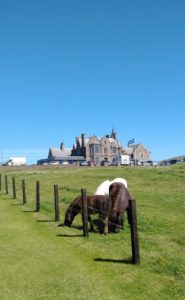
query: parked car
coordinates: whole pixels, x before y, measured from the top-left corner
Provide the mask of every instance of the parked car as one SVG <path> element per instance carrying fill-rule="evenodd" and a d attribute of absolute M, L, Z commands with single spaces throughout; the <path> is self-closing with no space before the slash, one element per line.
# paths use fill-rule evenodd
<path fill-rule="evenodd" d="M 130 160 L 130 164 L 131 166 L 135 165 L 140 166 L 142 165 L 142 162 L 137 159 L 135 159 L 131 158 Z"/>
<path fill-rule="evenodd" d="M 48 164 L 51 165 L 59 165 L 59 161 L 49 161 Z"/>
<path fill-rule="evenodd" d="M 156 161 L 148 160 L 149 161 L 144 161 L 143 164 L 145 166 L 158 166 L 158 163 Z"/>
<path fill-rule="evenodd" d="M 82 161 L 81 163 L 80 161 L 80 166 L 89 166 L 88 162 L 86 161 Z"/>
<path fill-rule="evenodd" d="M 68 161 L 64 161 L 60 163 L 63 165 L 69 165 L 69 162 Z"/>

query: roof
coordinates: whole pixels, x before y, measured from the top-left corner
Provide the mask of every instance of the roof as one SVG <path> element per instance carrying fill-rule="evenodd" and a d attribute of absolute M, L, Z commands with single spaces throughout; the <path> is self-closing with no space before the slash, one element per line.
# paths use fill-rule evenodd
<path fill-rule="evenodd" d="M 118 139 L 110 138 L 106 138 L 108 139 L 110 143 L 116 143 L 118 147 L 122 147 L 122 145 L 119 141 Z"/>
<path fill-rule="evenodd" d="M 123 147 L 122 149 L 124 150 L 126 154 L 130 155 L 133 154 L 134 150 L 133 148 L 129 147 Z"/>
<path fill-rule="evenodd" d="M 64 157 L 66 159 L 64 160 L 71 161 L 85 161 L 85 158 L 82 156 L 68 156 Z"/>
<path fill-rule="evenodd" d="M 110 143 L 117 142 L 114 138 L 106 138 L 108 139 Z"/>
<path fill-rule="evenodd" d="M 123 148 L 121 147 L 123 147 L 119 140 L 117 139 L 119 138 L 114 139 L 114 138 L 109 136 L 108 138 L 107 136 L 101 137 L 97 137 L 94 133 L 94 135 L 88 138 L 86 136 L 86 144 L 90 143 L 88 142 L 94 139 L 96 139 L 97 143 L 99 141 L 100 144 L 102 142 L 100 141 L 104 138 L 107 138 L 108 139 L 110 143 L 116 143 L 117 147 Z M 82 148 L 82 137 L 76 137 L 76 144 L 78 143 Z"/>
<path fill-rule="evenodd" d="M 71 161 L 73 162 L 74 161 L 78 162 L 85 161 L 85 158 L 82 156 L 64 156 L 62 157 L 57 157 L 51 158 L 41 159 L 37 161 L 37 164 L 40 164 L 52 162 L 57 161 L 55 162 Z"/>
<path fill-rule="evenodd" d="M 71 152 L 71 149 L 68 149 L 62 150 L 58 148 L 51 148 L 49 149 L 48 158 L 52 157 L 55 158 L 57 157 L 58 158 L 69 156 L 70 156 Z"/>
<path fill-rule="evenodd" d="M 133 148 L 133 152 L 134 151 L 142 144 L 131 144 L 130 143 L 129 148 Z"/>
<path fill-rule="evenodd" d="M 50 148 L 48 156 L 48 161 L 83 161 L 86 159 L 82 156 L 71 156 L 71 149 L 67 149 L 63 150 L 56 148 Z"/>

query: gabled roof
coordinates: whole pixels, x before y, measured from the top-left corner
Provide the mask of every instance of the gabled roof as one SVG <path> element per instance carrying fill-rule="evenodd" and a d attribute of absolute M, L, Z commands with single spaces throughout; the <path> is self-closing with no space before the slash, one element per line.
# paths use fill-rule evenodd
<path fill-rule="evenodd" d="M 89 143 L 90 144 L 95 142 L 99 144 L 100 143 L 100 139 L 94 134 L 94 135 L 90 137 L 87 141 L 87 143 Z"/>
<path fill-rule="evenodd" d="M 133 154 L 134 150 L 133 148 L 129 147 L 123 147 L 122 149 L 124 150 L 125 154 L 129 155 Z"/>
<path fill-rule="evenodd" d="M 68 156 L 70 156 L 71 152 L 71 149 L 68 149 L 62 150 L 58 148 L 51 148 L 49 149 L 48 158 L 52 157 L 55 158 L 60 158 Z"/>
<path fill-rule="evenodd" d="M 132 148 L 133 150 L 133 152 L 139 147 L 143 144 L 130 144 L 129 148 Z"/>
<path fill-rule="evenodd" d="M 109 143 L 115 143 L 118 147 L 122 147 L 122 146 L 118 139 L 110 138 L 107 139 L 111 142 Z"/>

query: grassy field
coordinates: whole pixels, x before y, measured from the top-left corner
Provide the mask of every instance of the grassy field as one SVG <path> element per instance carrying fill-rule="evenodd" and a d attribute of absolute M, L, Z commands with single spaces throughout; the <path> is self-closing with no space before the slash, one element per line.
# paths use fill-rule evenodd
<path fill-rule="evenodd" d="M 41 168 L 1 168 L 2 189 L 0 193 L 0 233 L 1 237 L 0 256 L 0 299 L 65 299 L 116 299 L 185 299 L 185 176 L 185 164 L 173 165 L 175 166 L 154 168 L 146 167 L 109 167 L 93 168 L 85 167 L 79 168 L 59 167 Z M 117 234 L 101 235 L 97 233 L 90 233 L 89 238 L 84 238 L 81 231 L 77 227 L 82 225 L 81 216 L 77 216 L 74 222 L 74 228 L 58 227 L 58 223 L 54 221 L 54 207 L 53 184 L 59 184 L 60 210 L 61 223 L 63 222 L 65 210 L 74 198 L 79 194 L 81 188 L 85 188 L 88 194 L 92 194 L 101 182 L 116 177 L 124 177 L 128 182 L 128 188 L 136 200 L 140 248 L 141 264 L 135 267 L 131 262 L 131 252 L 130 231 L 127 221 L 125 228 Z M 35 184 L 38 179 L 40 181 L 41 201 L 41 209 L 39 213 L 35 212 Z M 22 194 L 21 187 L 22 179 L 25 179 L 27 194 L 27 204 L 22 206 Z M 12 179 L 14 175 L 16 180 L 17 198 L 12 199 Z M 9 194 L 5 193 L 4 176 L 8 175 L 9 187 Z"/>

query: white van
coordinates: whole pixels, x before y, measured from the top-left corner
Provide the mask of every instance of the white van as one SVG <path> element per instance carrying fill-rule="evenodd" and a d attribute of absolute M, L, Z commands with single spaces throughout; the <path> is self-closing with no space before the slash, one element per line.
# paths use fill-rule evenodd
<path fill-rule="evenodd" d="M 5 165 L 12 166 L 26 165 L 26 158 L 24 157 L 10 157 L 6 163 L 5 164 Z"/>
<path fill-rule="evenodd" d="M 129 155 L 120 155 L 118 156 L 114 158 L 113 157 L 112 164 L 113 165 L 117 166 L 120 165 L 130 165 L 130 160 Z"/>

